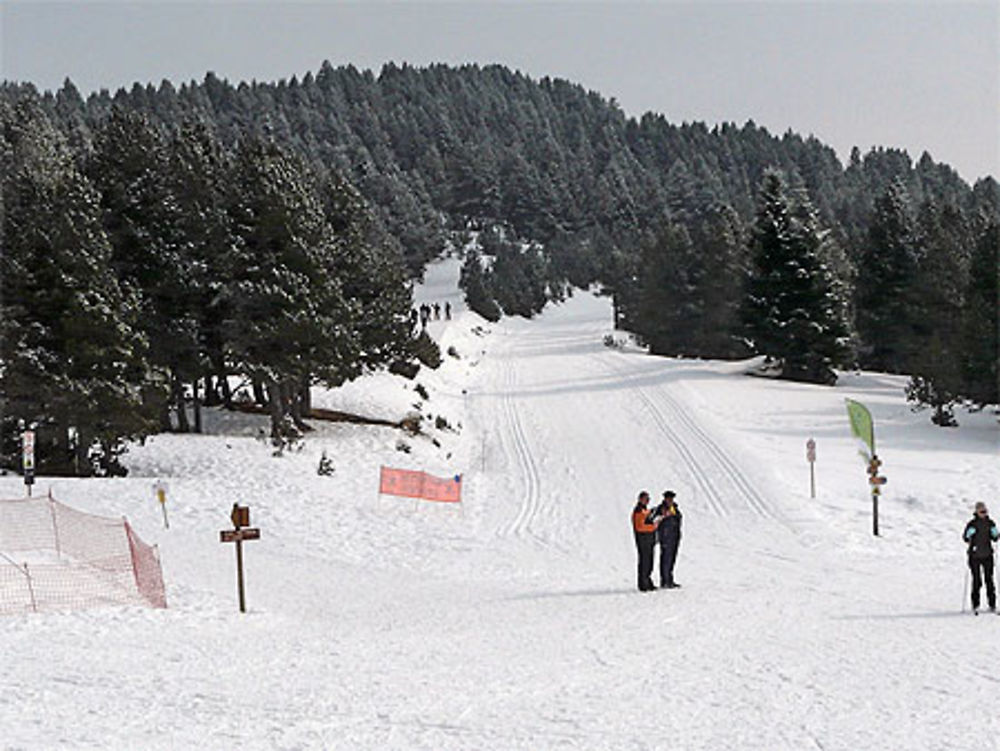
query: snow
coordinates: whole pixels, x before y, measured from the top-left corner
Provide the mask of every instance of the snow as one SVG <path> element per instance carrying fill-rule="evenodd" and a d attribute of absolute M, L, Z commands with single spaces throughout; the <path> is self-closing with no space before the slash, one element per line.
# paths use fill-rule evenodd
<path fill-rule="evenodd" d="M 430 268 L 415 300 L 453 304 L 453 320 L 428 324 L 445 357 L 439 371 L 422 370 L 414 381 L 381 373 L 315 396 L 316 405 L 395 420 L 414 410 L 424 415 L 425 435 L 412 437 L 394 428 L 318 422 L 301 450 L 277 457 L 255 436 L 266 417 L 209 411 L 205 436 L 158 435 L 127 453 L 128 479 L 39 478 L 36 489 L 84 511 L 129 519 L 144 540 L 160 545 L 169 609 L 111 608 L 0 619 L 0 748 L 490 749 L 817 748 L 961 749 L 1000 746 L 1000 618 L 962 614 L 965 565 L 960 533 L 975 500 L 1000 503 L 997 420 L 990 412 L 958 415 L 962 427 L 942 430 L 908 408 L 899 376 L 844 372 L 834 389 L 745 376 L 754 363 L 673 360 L 602 345 L 611 321 L 609 300 L 582 292 L 536 319 L 486 323 L 465 309 L 455 288 L 458 262 L 448 258 Z M 640 488 L 658 497 L 675 489 L 685 525 L 676 572 L 680 590 L 637 593 L 629 514 Z M 380 464 L 464 477 L 462 508 L 377 495 Z M 880 502 L 881 537 L 871 535 L 871 502 L 862 461 L 848 429 L 844 398 L 858 399 L 872 410 L 887 486 Z M 248 613 L 237 612 L 233 545 L 218 541 L 234 501 L 246 505 L 262 539 L 244 543 Z M 817 498 L 810 499 L 805 442 L 817 440 Z M 169 484 L 167 530 L 152 488 L 157 479 Z M 20 477 L 0 476 L 0 497 L 20 497 Z M 337 470 L 329 478 L 315 472 L 324 450 Z M 451 429 L 433 427 L 439 415 Z"/>

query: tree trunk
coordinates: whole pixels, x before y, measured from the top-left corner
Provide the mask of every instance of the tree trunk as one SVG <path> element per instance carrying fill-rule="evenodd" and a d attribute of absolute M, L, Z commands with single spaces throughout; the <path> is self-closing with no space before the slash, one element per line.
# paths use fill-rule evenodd
<path fill-rule="evenodd" d="M 177 432 L 186 433 L 190 432 L 190 427 L 186 410 L 183 383 L 175 370 L 172 375 L 173 400 L 178 422 Z"/>
<path fill-rule="evenodd" d="M 259 405 L 269 405 L 273 399 L 277 397 L 272 388 L 277 384 L 268 378 L 268 386 L 272 393 L 266 395 L 264 387 L 264 380 L 258 376 L 252 377 L 252 387 L 255 402 Z"/>
<path fill-rule="evenodd" d="M 77 440 L 74 459 L 74 468 L 76 476 L 91 476 L 93 473 L 88 454 L 90 446 L 91 437 L 78 427 L 77 432 Z"/>
<path fill-rule="evenodd" d="M 218 382 L 221 387 L 223 404 L 227 409 L 232 407 L 232 393 L 227 374 L 224 372 L 220 371 L 217 376 Z"/>
<path fill-rule="evenodd" d="M 270 398 L 267 403 L 269 410 L 271 421 L 271 436 L 272 440 L 278 442 L 283 440 L 283 428 L 282 430 L 283 418 L 285 413 L 279 384 L 271 379 L 267 379 L 267 391 Z M 263 384 L 255 377 L 254 382 L 255 393 L 259 384 L 263 394 Z"/>
<path fill-rule="evenodd" d="M 311 411 L 311 392 L 308 378 L 304 379 L 299 391 L 302 408 L 302 414 L 307 417 Z"/>
<path fill-rule="evenodd" d="M 207 407 L 219 406 L 220 400 L 218 389 L 218 384 L 211 373 L 204 374 L 205 386 L 205 394 L 202 404 Z"/>
<path fill-rule="evenodd" d="M 304 417 L 307 413 L 308 409 L 307 405 L 309 400 L 308 388 L 303 389 L 300 384 L 297 388 L 291 381 L 286 384 L 288 404 L 291 406 L 289 411 L 295 425 L 299 430 L 304 432 L 313 430 L 310 426 L 304 422 Z"/>
<path fill-rule="evenodd" d="M 201 402 L 199 398 L 199 379 L 195 379 L 192 383 L 194 418 L 194 432 L 201 434 L 202 432 L 202 419 Z"/>
<path fill-rule="evenodd" d="M 173 432 L 173 425 L 170 413 L 170 399 L 160 399 L 157 409 L 159 413 L 160 432 Z"/>

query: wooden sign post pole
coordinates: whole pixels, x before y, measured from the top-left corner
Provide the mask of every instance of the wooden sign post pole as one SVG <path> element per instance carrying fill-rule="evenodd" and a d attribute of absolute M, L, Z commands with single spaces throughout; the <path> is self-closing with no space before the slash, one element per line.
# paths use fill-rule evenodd
<path fill-rule="evenodd" d="M 245 596 L 243 566 L 242 543 L 242 539 L 238 538 L 235 543 L 236 550 L 238 589 L 238 593 L 240 612 L 246 613 Z"/>
<path fill-rule="evenodd" d="M 260 528 L 249 528 L 249 508 L 234 503 L 231 515 L 234 529 L 220 531 L 221 542 L 235 542 L 236 546 L 237 573 L 239 606 L 241 612 L 246 613 L 242 544 L 244 540 L 260 539 Z"/>

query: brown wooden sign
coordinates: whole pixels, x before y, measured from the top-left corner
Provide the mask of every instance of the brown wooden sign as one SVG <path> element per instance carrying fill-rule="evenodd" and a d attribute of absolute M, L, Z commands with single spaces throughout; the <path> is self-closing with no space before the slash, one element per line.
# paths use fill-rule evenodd
<path fill-rule="evenodd" d="M 260 528 L 245 528 L 234 530 L 222 530 L 220 533 L 221 542 L 236 542 L 246 540 L 255 540 L 260 538 Z"/>
<path fill-rule="evenodd" d="M 245 506 L 239 506 L 238 504 L 234 504 L 231 514 L 231 520 L 235 528 L 248 527 L 250 523 L 249 518 L 249 507 Z"/>

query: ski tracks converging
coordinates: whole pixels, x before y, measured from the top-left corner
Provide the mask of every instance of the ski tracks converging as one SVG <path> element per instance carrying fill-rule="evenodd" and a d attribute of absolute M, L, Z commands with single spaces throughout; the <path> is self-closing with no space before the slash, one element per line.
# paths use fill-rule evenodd
<path fill-rule="evenodd" d="M 670 392 L 667 383 L 648 390 L 634 383 L 630 388 L 648 411 L 649 416 L 659 432 L 673 447 L 690 470 L 691 477 L 703 496 L 709 509 L 718 516 L 725 516 L 737 510 L 733 503 L 740 501 L 757 517 L 786 523 L 771 501 L 758 490 L 742 469 Z M 613 365 L 615 373 L 627 378 L 630 374 L 623 368 Z"/>

